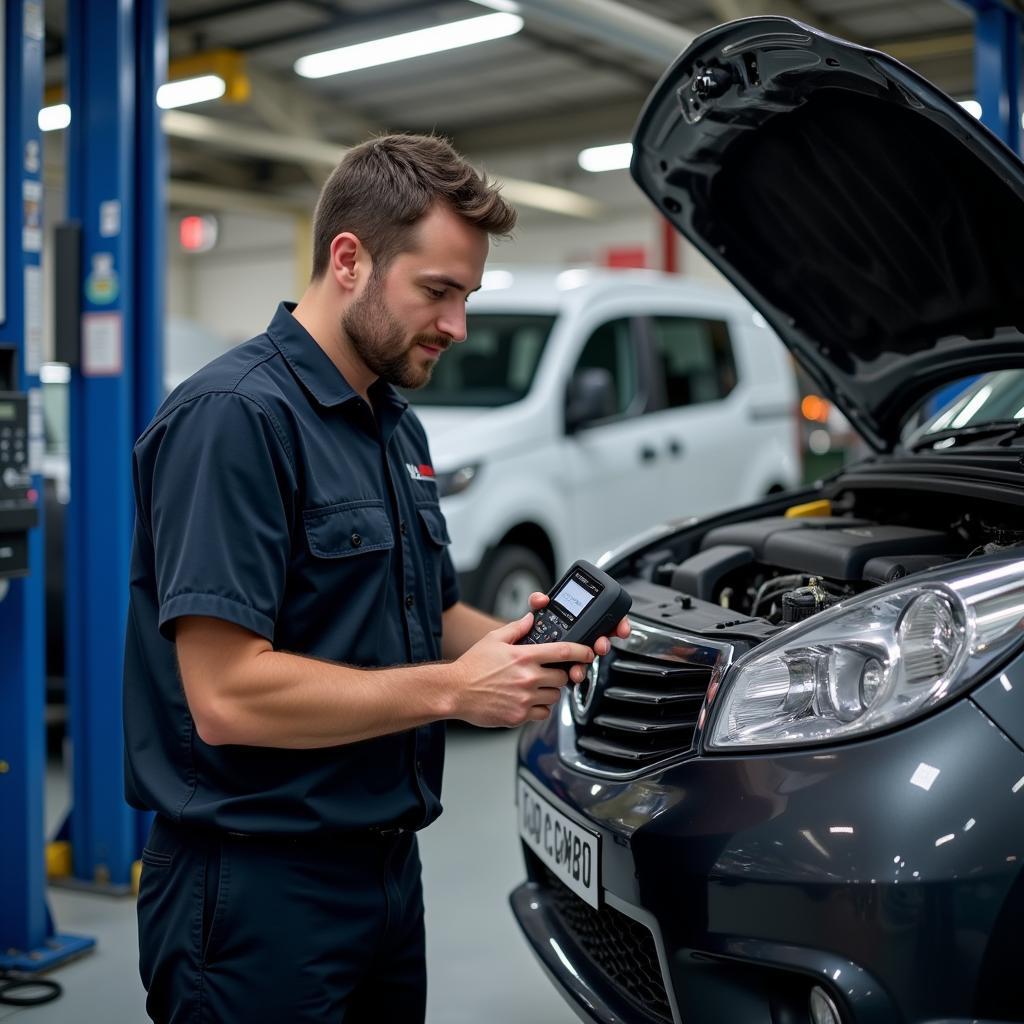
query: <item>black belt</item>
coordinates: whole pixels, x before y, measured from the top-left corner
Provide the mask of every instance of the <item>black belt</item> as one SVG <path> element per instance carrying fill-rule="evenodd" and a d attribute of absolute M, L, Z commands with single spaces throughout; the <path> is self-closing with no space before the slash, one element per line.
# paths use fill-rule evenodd
<path fill-rule="evenodd" d="M 407 827 L 392 825 L 367 827 L 363 829 L 320 831 L 301 833 L 253 833 L 231 830 L 225 830 L 203 824 L 177 823 L 160 814 L 156 819 L 160 826 L 187 839 L 198 840 L 222 840 L 271 846 L 278 845 L 293 848 L 342 848 L 355 845 L 380 844 L 393 842 L 415 831 Z"/>
<path fill-rule="evenodd" d="M 411 832 L 408 828 L 397 826 L 372 826 L 366 829 L 347 831 L 315 832 L 297 834 L 291 833 L 249 833 L 234 831 L 228 831 L 221 833 L 224 837 L 231 840 L 274 843 L 279 842 L 291 845 L 340 845 L 393 840 Z"/>

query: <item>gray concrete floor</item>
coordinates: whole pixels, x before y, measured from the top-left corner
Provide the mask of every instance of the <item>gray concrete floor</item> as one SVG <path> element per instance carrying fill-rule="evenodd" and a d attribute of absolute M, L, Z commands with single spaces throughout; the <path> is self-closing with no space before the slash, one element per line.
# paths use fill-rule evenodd
<path fill-rule="evenodd" d="M 514 812 L 514 733 L 452 729 L 449 738 L 442 817 L 421 835 L 428 937 L 428 1024 L 573 1024 L 578 1020 L 556 993 L 528 951 L 508 908 L 507 895 L 523 876 Z M 144 995 L 138 979 L 134 901 L 51 889 L 50 904 L 59 932 L 94 936 L 98 941 L 96 952 L 51 974 L 64 988 L 63 998 L 42 1007 L 19 1009 L 0 1006 L 0 1020 L 20 1024 L 145 1024 Z M 62 818 L 68 802 L 68 783 L 62 770 L 52 769 L 47 780 L 47 821 L 51 827 Z"/>

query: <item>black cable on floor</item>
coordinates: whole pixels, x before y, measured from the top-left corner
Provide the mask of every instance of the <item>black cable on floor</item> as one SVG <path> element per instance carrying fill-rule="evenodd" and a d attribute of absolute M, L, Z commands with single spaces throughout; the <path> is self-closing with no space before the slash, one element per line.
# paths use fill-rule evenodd
<path fill-rule="evenodd" d="M 19 1007 L 28 1007 L 39 1006 L 54 1001 L 64 993 L 60 984 L 49 979 L 36 978 L 23 973 L 0 970 L 0 1005 L 7 1005 Z"/>

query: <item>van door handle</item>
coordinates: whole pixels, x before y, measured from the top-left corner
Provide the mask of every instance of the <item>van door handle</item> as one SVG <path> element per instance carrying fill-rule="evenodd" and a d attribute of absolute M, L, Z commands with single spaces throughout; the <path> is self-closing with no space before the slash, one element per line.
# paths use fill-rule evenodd
<path fill-rule="evenodd" d="M 649 445 L 644 445 L 640 451 L 640 458 L 642 462 L 650 462 L 655 461 L 657 457 L 657 453 L 655 449 Z"/>
<path fill-rule="evenodd" d="M 668 444 L 668 451 L 671 457 L 680 457 L 685 451 L 685 447 L 681 442 L 676 439 L 671 439 Z"/>

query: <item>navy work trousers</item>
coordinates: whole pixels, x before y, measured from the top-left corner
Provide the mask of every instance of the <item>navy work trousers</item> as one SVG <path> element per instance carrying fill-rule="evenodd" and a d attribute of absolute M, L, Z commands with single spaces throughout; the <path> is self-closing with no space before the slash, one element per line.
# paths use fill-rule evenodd
<path fill-rule="evenodd" d="M 144 851 L 138 906 L 141 976 L 147 992 L 147 1012 L 159 1024 L 327 1024 L 363 1024 L 370 1021 L 421 1024 L 425 1014 L 426 981 L 421 868 L 414 833 L 305 840 L 242 836 L 183 828 L 157 816 Z"/>

